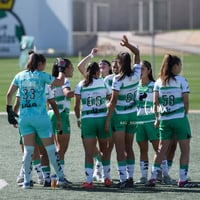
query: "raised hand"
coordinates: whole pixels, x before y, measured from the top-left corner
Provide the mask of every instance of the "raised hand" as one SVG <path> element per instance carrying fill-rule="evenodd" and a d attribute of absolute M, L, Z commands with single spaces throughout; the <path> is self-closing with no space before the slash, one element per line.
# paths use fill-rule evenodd
<path fill-rule="evenodd" d="M 123 36 L 120 43 L 121 46 L 126 46 L 127 47 L 129 43 L 128 40 L 127 36 L 125 35 L 123 35 Z"/>
<path fill-rule="evenodd" d="M 97 54 L 98 50 L 98 48 L 93 48 L 91 51 L 91 55 L 93 55 L 93 56 Z"/>
<path fill-rule="evenodd" d="M 60 72 L 64 72 L 66 67 L 64 66 L 66 65 L 65 60 L 64 60 L 61 58 L 56 58 L 56 63 L 58 67 L 58 71 Z"/>

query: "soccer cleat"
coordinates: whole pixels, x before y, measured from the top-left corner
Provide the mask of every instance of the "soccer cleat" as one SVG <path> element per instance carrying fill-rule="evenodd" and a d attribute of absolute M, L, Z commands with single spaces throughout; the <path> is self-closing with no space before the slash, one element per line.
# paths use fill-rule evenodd
<path fill-rule="evenodd" d="M 30 182 L 28 183 L 23 183 L 23 184 L 22 188 L 25 189 L 30 189 L 31 187 L 31 183 Z"/>
<path fill-rule="evenodd" d="M 107 187 L 110 187 L 111 185 L 111 180 L 108 178 L 107 177 L 104 181 L 104 185 Z"/>
<path fill-rule="evenodd" d="M 24 177 L 22 177 L 18 176 L 17 179 L 17 183 L 20 187 L 22 185 L 24 181 Z"/>
<path fill-rule="evenodd" d="M 169 176 L 164 176 L 163 178 L 163 182 L 167 185 L 172 185 L 172 180 L 170 176 L 168 175 Z"/>
<path fill-rule="evenodd" d="M 155 187 L 156 179 L 150 179 L 145 185 L 145 186 L 150 187 Z"/>
<path fill-rule="evenodd" d="M 162 172 L 160 169 L 157 173 L 157 178 L 155 179 L 159 182 L 162 182 L 163 181 Z"/>
<path fill-rule="evenodd" d="M 117 184 L 118 188 L 122 189 L 127 188 L 127 179 L 126 181 L 120 182 Z"/>
<path fill-rule="evenodd" d="M 35 182 L 32 180 L 30 182 L 30 186 L 33 187 Z"/>
<path fill-rule="evenodd" d="M 126 180 L 126 187 L 132 188 L 134 185 L 134 183 L 133 178 L 130 178 Z"/>
<path fill-rule="evenodd" d="M 42 176 L 39 176 L 38 179 L 38 184 L 43 185 L 44 184 L 44 180 Z"/>
<path fill-rule="evenodd" d="M 65 179 L 58 179 L 57 182 L 56 186 L 59 188 L 71 188 L 72 186 L 68 180 L 64 178 Z"/>
<path fill-rule="evenodd" d="M 187 180 L 185 181 L 178 181 L 178 187 L 183 188 L 194 188 L 198 187 L 198 184 L 196 183 L 188 182 Z"/>
<path fill-rule="evenodd" d="M 43 186 L 46 187 L 51 187 L 51 181 L 49 181 L 45 180 Z"/>
<path fill-rule="evenodd" d="M 93 189 L 94 188 L 93 183 L 94 182 L 89 183 L 85 182 L 83 182 L 81 187 L 87 189 Z"/>
<path fill-rule="evenodd" d="M 136 180 L 135 184 L 146 184 L 147 182 L 147 178 L 146 177 L 142 177 L 137 181 Z"/>

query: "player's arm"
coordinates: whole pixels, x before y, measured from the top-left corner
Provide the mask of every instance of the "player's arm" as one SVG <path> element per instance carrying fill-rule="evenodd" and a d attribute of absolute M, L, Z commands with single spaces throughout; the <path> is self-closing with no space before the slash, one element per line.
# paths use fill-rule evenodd
<path fill-rule="evenodd" d="M 56 86 L 60 86 L 64 85 L 65 75 L 62 71 L 59 71 L 58 78 L 57 76 L 51 84 L 53 87 L 53 85 Z M 61 70 L 60 68 L 59 70 Z"/>
<path fill-rule="evenodd" d="M 189 110 L 189 93 L 183 93 L 183 101 L 185 110 L 185 114 L 188 114 Z"/>
<path fill-rule="evenodd" d="M 17 91 L 18 87 L 15 85 L 11 84 L 8 90 L 6 97 L 6 108 L 8 115 L 8 122 L 14 126 L 15 127 L 17 127 L 18 122 L 16 122 L 18 121 L 14 118 L 19 116 L 13 111 L 12 104 L 12 99 L 15 92 Z"/>
<path fill-rule="evenodd" d="M 72 91 L 70 87 L 67 87 L 63 89 L 63 94 L 68 98 L 73 98 L 74 96 L 74 91 Z"/>
<path fill-rule="evenodd" d="M 159 95 L 158 91 L 154 91 L 153 102 L 153 108 L 155 115 L 155 121 L 154 125 L 157 129 L 159 125 L 159 109 L 158 111 L 159 103 Z"/>
<path fill-rule="evenodd" d="M 108 104 L 107 105 L 108 111 L 106 119 L 105 129 L 108 133 L 110 125 L 110 120 L 113 113 L 116 105 L 119 92 L 120 91 L 113 90 L 112 93 L 111 98 Z"/>
<path fill-rule="evenodd" d="M 78 66 L 78 69 L 83 76 L 85 77 L 86 73 L 86 67 L 85 66 L 87 65 L 91 58 L 95 57 L 94 56 L 98 51 L 98 49 L 97 48 L 93 48 L 90 53 L 91 54 L 89 54 L 79 62 L 77 68 Z"/>
<path fill-rule="evenodd" d="M 13 111 L 16 113 L 18 113 L 20 105 L 20 97 L 16 96 L 13 108 Z"/>
<path fill-rule="evenodd" d="M 74 108 L 76 119 L 77 117 L 77 124 L 80 129 L 81 124 L 80 115 L 80 109 L 81 95 L 75 94 Z"/>
<path fill-rule="evenodd" d="M 47 101 L 49 105 L 50 103 L 50 105 L 54 112 L 57 119 L 57 130 L 58 128 L 60 135 L 62 132 L 62 124 L 60 116 L 59 110 L 56 103 L 54 98 L 49 99 Z"/>
<path fill-rule="evenodd" d="M 135 59 L 135 64 L 139 64 L 140 62 L 140 53 L 138 48 L 131 44 L 130 44 L 126 35 L 123 35 L 122 39 L 120 43 L 121 46 L 124 46 L 128 48 L 135 56 L 134 61 Z"/>

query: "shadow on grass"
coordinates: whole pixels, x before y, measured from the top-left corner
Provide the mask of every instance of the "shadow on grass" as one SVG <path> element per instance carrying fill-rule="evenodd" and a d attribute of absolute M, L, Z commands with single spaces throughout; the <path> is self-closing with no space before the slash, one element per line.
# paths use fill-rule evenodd
<path fill-rule="evenodd" d="M 62 189 L 60 189 L 56 188 L 55 190 L 61 190 L 72 191 L 89 192 L 94 193 L 92 192 L 113 193 L 166 193 L 180 193 L 184 192 L 191 193 L 200 193 L 200 187 L 194 188 L 179 188 L 178 186 L 174 185 L 171 186 L 162 184 L 158 184 L 154 187 L 146 187 L 143 185 L 134 185 L 134 187 L 132 188 L 126 188 L 122 189 L 118 188 L 116 183 L 115 182 L 109 187 L 105 187 L 103 183 L 94 183 L 94 187 L 93 189 L 89 189 L 81 188 L 81 182 L 75 182 L 77 183 L 73 183 L 72 188 Z M 52 188 L 47 188 L 41 187 L 35 186 L 37 187 L 33 187 L 33 189 L 49 190 L 53 190 Z M 192 183 L 196 183 L 200 186 L 200 182 L 194 182 Z"/>

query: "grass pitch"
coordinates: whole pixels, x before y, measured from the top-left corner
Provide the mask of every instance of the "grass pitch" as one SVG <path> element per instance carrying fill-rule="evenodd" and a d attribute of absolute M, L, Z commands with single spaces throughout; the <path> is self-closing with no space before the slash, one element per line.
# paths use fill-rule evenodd
<path fill-rule="evenodd" d="M 0 115 L 0 122 L 1 126 L 0 133 L 0 179 L 3 179 L 8 185 L 0 189 L 0 200 L 20 200 L 24 199 L 29 200 L 37 199 L 48 200 L 59 200 L 63 199 L 74 200 L 99 200 L 97 199 L 106 200 L 120 200 L 124 199 L 129 200 L 135 199 L 136 200 L 147 200 L 158 199 L 167 200 L 176 199 L 180 200 L 189 199 L 200 199 L 200 188 L 178 188 L 176 185 L 172 186 L 157 184 L 155 188 L 147 188 L 143 186 L 136 186 L 133 188 L 119 190 L 114 183 L 111 188 L 106 188 L 100 183 L 94 183 L 94 190 L 85 190 L 80 187 L 82 182 L 85 180 L 84 167 L 84 152 L 81 139 L 80 130 L 76 125 L 76 121 L 75 117 L 72 113 L 70 116 L 71 124 L 71 138 L 68 151 L 65 157 L 66 166 L 65 167 L 65 174 L 68 179 L 73 182 L 73 189 L 59 189 L 45 188 L 39 185 L 35 184 L 33 188 L 28 190 L 24 190 L 16 185 L 16 179 L 20 170 L 22 154 L 21 153 L 21 149 L 19 145 L 19 139 L 18 130 L 8 124 L 6 116 Z M 192 130 L 191 149 L 191 154 L 189 172 L 189 176 L 191 180 L 200 184 L 199 166 L 200 162 L 199 152 L 200 134 L 199 135 L 200 129 L 199 118 L 200 114 L 197 113 L 189 115 Z M 179 160 L 180 151 L 178 147 L 177 149 L 172 168 L 170 173 L 172 178 L 178 180 Z M 111 164 L 111 176 L 115 183 L 117 183 L 118 177 L 117 170 L 115 149 L 113 148 Z M 139 162 L 139 153 L 137 144 L 134 141 L 134 148 L 136 161 L 135 168 L 135 174 L 134 179 L 137 180 L 140 178 Z M 150 144 L 149 149 L 150 169 L 152 163 L 154 153 Z M 33 173 L 33 180 L 37 180 L 34 171 Z M 150 170 L 149 168 L 149 178 L 150 176 Z"/>
<path fill-rule="evenodd" d="M 199 101 L 200 99 L 199 84 L 200 67 L 199 69 L 200 57 L 197 55 L 176 55 L 180 56 L 183 61 L 183 68 L 182 75 L 184 75 L 188 81 L 189 82 L 190 92 L 190 109 L 194 110 L 198 109 L 199 111 L 200 107 Z M 6 94 L 10 84 L 15 74 L 22 70 L 23 69 L 19 69 L 18 64 L 18 59 L 1 59 L 0 62 L 0 112 L 5 112 L 6 107 L 5 102 Z M 69 59 L 71 60 L 74 66 L 74 76 L 70 80 L 72 88 L 73 90 L 79 81 L 83 79 L 82 75 L 78 72 L 77 68 L 77 64 L 78 64 L 81 58 L 75 57 L 70 57 Z M 154 73 L 155 75 L 155 79 L 157 78 L 157 74 L 158 74 L 163 57 L 159 55 L 155 57 L 155 66 L 153 66 Z M 54 59 L 52 58 L 47 58 L 46 71 L 50 73 L 51 73 L 52 63 L 53 65 Z M 103 58 L 105 58 L 111 61 L 115 56 L 106 56 L 104 57 L 95 57 L 90 61 L 94 61 L 98 62 Z M 147 59 L 145 60 L 151 61 L 151 56 L 145 55 L 141 55 L 141 60 Z M 73 98 L 72 100 L 71 109 L 73 109 Z"/>

